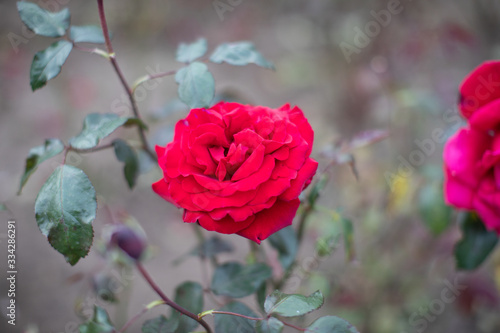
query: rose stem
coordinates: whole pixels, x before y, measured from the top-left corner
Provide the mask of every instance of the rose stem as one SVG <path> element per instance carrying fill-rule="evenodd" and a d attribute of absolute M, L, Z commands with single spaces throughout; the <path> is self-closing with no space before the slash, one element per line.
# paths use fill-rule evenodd
<path fill-rule="evenodd" d="M 109 35 L 109 33 L 103 5 L 103 0 L 97 0 L 99 15 L 101 26 L 105 40 L 107 51 L 109 55 L 109 59 L 114 69 L 120 80 L 120 81 L 126 92 L 130 101 L 133 113 L 136 118 L 140 119 L 139 110 L 131 89 L 124 77 L 123 73 L 120 68 L 116 60 L 116 56 L 113 49 Z M 138 129 L 139 135 L 143 145 L 143 148 L 153 160 L 157 160 L 156 155 L 150 148 L 149 146 L 142 126 L 138 125 Z"/>
<path fill-rule="evenodd" d="M 136 266 L 141 274 L 152 288 L 161 298 L 166 304 L 173 308 L 177 311 L 191 318 L 196 321 L 202 326 L 204 327 L 207 333 L 213 333 L 209 325 L 201 318 L 200 318 L 195 314 L 182 307 L 169 299 L 152 279 L 151 277 L 139 261 L 138 263 L 137 261 Z"/>

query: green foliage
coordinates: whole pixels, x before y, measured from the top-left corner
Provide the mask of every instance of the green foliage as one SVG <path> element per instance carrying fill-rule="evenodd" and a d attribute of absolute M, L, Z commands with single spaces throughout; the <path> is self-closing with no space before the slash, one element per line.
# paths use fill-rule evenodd
<path fill-rule="evenodd" d="M 115 139 L 113 143 L 115 154 L 118 160 L 124 163 L 124 175 L 128 185 L 131 190 L 134 187 L 139 173 L 139 163 L 137 155 L 133 149 L 127 144 L 127 142 L 121 139 Z"/>
<path fill-rule="evenodd" d="M 42 234 L 46 236 L 50 244 L 59 252 L 64 255 L 67 262 L 74 266 L 82 258 L 86 256 L 92 244 L 93 236 L 92 222 L 96 216 L 97 203 L 95 190 L 88 178 L 83 171 L 75 167 L 67 165 L 61 165 L 54 171 L 40 190 L 35 203 L 35 217 Z"/>
<path fill-rule="evenodd" d="M 175 303 L 192 312 L 193 313 L 200 313 L 203 309 L 203 288 L 199 283 L 187 281 L 176 288 L 175 299 Z M 174 332 L 181 333 L 190 332 L 198 326 L 198 322 L 174 310 L 173 310 L 170 321 L 179 321 L 178 327 Z"/>
<path fill-rule="evenodd" d="M 493 231 L 487 231 L 483 223 L 475 213 L 468 212 L 466 213 L 461 225 L 463 236 L 461 240 L 455 245 L 455 256 L 457 268 L 463 270 L 473 270 L 479 267 L 493 250 L 498 242 L 498 235 Z"/>
<path fill-rule="evenodd" d="M 108 314 L 105 309 L 95 305 L 94 308 L 94 313 L 92 318 L 86 323 L 79 326 L 79 333 L 109 333 L 116 332 L 111 322 Z"/>
<path fill-rule="evenodd" d="M 272 270 L 266 265 L 262 263 L 258 263 L 245 266 L 236 262 L 229 262 L 217 267 L 214 273 L 211 288 L 215 294 L 237 298 L 244 297 L 255 293 L 262 283 L 272 276 Z"/>
<path fill-rule="evenodd" d="M 255 333 L 255 321 L 231 315 L 219 314 L 215 314 L 215 332 L 226 332 L 249 333 Z M 236 313 L 250 317 L 256 317 L 256 314 L 249 308 L 245 304 L 238 302 L 231 302 L 218 310 L 221 311 Z"/>
<path fill-rule="evenodd" d="M 57 76 L 60 72 L 62 67 L 69 55 L 73 47 L 73 43 L 63 40 L 59 40 L 51 45 L 46 49 L 35 54 L 30 71 L 30 82 L 32 90 L 34 91 L 42 87 L 50 80 Z"/>
<path fill-rule="evenodd" d="M 0 203 L 0 211 L 8 211 L 8 209 L 6 205 L 2 203 Z"/>
<path fill-rule="evenodd" d="M 324 297 L 320 291 L 315 292 L 309 296 L 305 296 L 297 294 L 286 294 L 276 290 L 266 298 L 264 305 L 266 313 L 269 315 L 273 314 L 285 317 L 292 317 L 301 316 L 320 308 L 324 302 Z"/>
<path fill-rule="evenodd" d="M 117 303 L 118 301 L 114 291 L 116 287 L 115 285 L 116 281 L 109 276 L 102 273 L 99 273 L 94 276 L 92 280 L 92 285 L 95 292 L 99 297 L 101 299 L 107 302 L 113 303 Z"/>
<path fill-rule="evenodd" d="M 204 242 L 196 247 L 191 253 L 191 254 L 199 256 L 203 258 L 210 258 L 215 256 L 221 253 L 228 253 L 233 251 L 234 249 L 233 245 L 230 243 L 221 239 L 220 237 L 216 236 L 212 236 L 204 241 Z"/>
<path fill-rule="evenodd" d="M 73 148 L 82 149 L 89 149 L 97 146 L 100 140 L 106 137 L 126 122 L 129 119 L 125 117 L 120 117 L 116 114 L 112 113 L 99 114 L 101 113 L 94 113 L 87 115 L 84 121 L 83 128 L 80 134 L 70 139 L 69 143 Z"/>
<path fill-rule="evenodd" d="M 426 225 L 434 235 L 438 235 L 445 231 L 451 223 L 453 209 L 445 204 L 444 200 L 442 184 L 440 181 L 436 183 L 430 183 L 425 185 L 420 191 L 418 198 L 418 208 L 421 216 Z"/>
<path fill-rule="evenodd" d="M 359 333 L 355 327 L 343 319 L 333 316 L 327 316 L 316 319 L 310 326 L 306 328 L 306 333 Z"/>
<path fill-rule="evenodd" d="M 265 320 L 259 321 L 258 321 L 256 325 L 256 332 L 259 333 L 281 333 L 284 327 L 284 326 L 283 322 L 282 322 L 276 318 L 272 317 L 269 318 Z"/>
<path fill-rule="evenodd" d="M 17 3 L 17 8 L 21 19 L 29 29 L 39 35 L 49 37 L 61 37 L 65 35 L 66 31 L 69 27 L 70 21 L 70 11 L 66 8 L 58 12 L 52 13 L 41 8 L 34 3 L 30 2 L 21 1 Z"/>
<path fill-rule="evenodd" d="M 197 108 L 208 107 L 212 101 L 215 95 L 215 80 L 205 64 L 198 62 L 194 62 L 176 72 L 175 79 L 179 86 L 178 89 L 178 94 L 180 99 L 191 108 Z"/>
<path fill-rule="evenodd" d="M 199 38 L 196 42 L 190 44 L 182 43 L 179 46 L 177 50 L 176 59 L 177 61 L 185 63 L 190 63 L 199 58 L 203 56 L 207 51 L 207 40 L 203 38 Z"/>
<path fill-rule="evenodd" d="M 258 289 L 255 294 L 256 299 L 260 309 L 263 312 L 265 312 L 264 307 L 265 300 L 267 295 L 267 287 L 266 282 L 265 282 L 261 284 L 261 285 Z"/>
<path fill-rule="evenodd" d="M 265 68 L 274 69 L 274 65 L 263 57 L 255 48 L 254 44 L 243 40 L 242 42 L 226 43 L 219 45 L 212 54 L 209 61 L 220 64 L 220 63 L 225 62 L 231 65 L 240 66 L 244 66 L 252 63 Z"/>
<path fill-rule="evenodd" d="M 311 207 L 314 207 L 318 198 L 328 182 L 329 178 L 328 174 L 326 173 L 322 173 L 319 177 L 319 178 L 314 184 L 307 198 L 308 202 Z"/>
<path fill-rule="evenodd" d="M 272 247 L 278 251 L 279 259 L 282 266 L 285 270 L 289 268 L 293 263 L 297 254 L 298 246 L 297 238 L 294 229 L 291 227 L 286 227 L 277 232 L 273 234 L 268 238 Z"/>
<path fill-rule="evenodd" d="M 355 256 L 354 235 L 354 229 L 352 221 L 343 217 L 341 220 L 343 232 L 344 246 L 347 258 L 347 260 L 351 261 L 353 260 Z"/>
<path fill-rule="evenodd" d="M 168 320 L 165 316 L 161 315 L 160 316 L 149 320 L 145 321 L 142 326 L 142 333 L 175 333 L 179 325 L 179 320 Z"/>
<path fill-rule="evenodd" d="M 142 120 L 138 118 L 128 118 L 126 122 L 122 125 L 125 127 L 128 127 L 137 126 L 145 130 L 148 130 L 148 127 L 146 123 Z"/>
<path fill-rule="evenodd" d="M 29 178 L 36 170 L 39 164 L 40 164 L 46 160 L 55 156 L 63 152 L 64 148 L 64 144 L 60 140 L 56 139 L 47 139 L 43 145 L 35 147 L 30 150 L 26 159 L 25 171 L 21 179 L 19 190 L 18 194 L 20 194 L 24 186 Z"/>
<path fill-rule="evenodd" d="M 88 25 L 84 26 L 70 26 L 70 38 L 73 42 L 78 43 L 86 43 L 105 44 L 105 39 L 102 30 L 99 26 Z"/>

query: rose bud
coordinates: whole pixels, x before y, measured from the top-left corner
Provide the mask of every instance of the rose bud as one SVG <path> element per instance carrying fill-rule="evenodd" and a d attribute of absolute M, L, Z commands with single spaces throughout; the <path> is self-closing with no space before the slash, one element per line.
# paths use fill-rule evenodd
<path fill-rule="evenodd" d="M 120 225 L 113 231 L 109 241 L 109 245 L 118 247 L 130 257 L 135 260 L 139 259 L 143 253 L 146 247 L 146 242 L 144 238 L 131 228 L 127 226 Z"/>

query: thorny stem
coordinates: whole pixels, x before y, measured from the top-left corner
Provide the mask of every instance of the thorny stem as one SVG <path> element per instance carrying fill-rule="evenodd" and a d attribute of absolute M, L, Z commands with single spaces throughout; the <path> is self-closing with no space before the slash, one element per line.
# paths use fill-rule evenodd
<path fill-rule="evenodd" d="M 116 60 L 116 58 L 111 42 L 104 10 L 103 0 L 97 0 L 99 15 L 101 26 L 105 40 L 106 47 L 109 55 L 109 59 L 117 75 L 129 98 L 134 116 L 140 120 L 140 116 L 137 104 L 134 97 L 133 92 L 124 77 L 123 73 L 120 68 Z M 141 126 L 138 126 L 138 130 L 143 146 L 142 148 L 148 153 L 153 160 L 157 160 L 156 155 L 150 148 L 148 144 L 147 139 L 145 135 L 144 130 Z"/>
<path fill-rule="evenodd" d="M 182 314 L 186 315 L 196 321 L 202 326 L 204 327 L 207 333 L 213 333 L 213 332 L 209 325 L 201 318 L 200 318 L 195 314 L 182 307 L 168 298 L 159 287 L 152 279 L 151 277 L 139 261 L 135 264 L 139 271 L 148 283 L 166 304 Z"/>

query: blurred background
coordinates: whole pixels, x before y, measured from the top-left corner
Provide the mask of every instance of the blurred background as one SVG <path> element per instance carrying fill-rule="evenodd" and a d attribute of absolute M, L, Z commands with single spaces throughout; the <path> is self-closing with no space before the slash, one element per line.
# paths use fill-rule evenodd
<path fill-rule="evenodd" d="M 304 326 L 320 315 L 335 314 L 348 320 L 364 333 L 407 333 L 420 332 L 490 333 L 499 332 L 500 251 L 496 251 L 480 269 L 472 273 L 456 272 L 452 248 L 460 236 L 455 213 L 443 206 L 440 192 L 442 149 L 445 139 L 462 124 L 456 111 L 457 89 L 464 76 L 483 61 L 497 58 L 500 53 L 500 5 L 497 1 L 353 0 L 265 1 L 261 0 L 221 1 L 182 0 L 162 1 L 106 0 L 105 6 L 118 60 L 129 82 L 152 71 L 164 71 L 181 68 L 175 61 L 175 50 L 179 43 L 206 37 L 211 51 L 221 42 L 249 40 L 277 67 L 275 72 L 252 66 L 208 65 L 216 80 L 217 92 L 225 98 L 274 107 L 287 103 L 301 106 L 316 133 L 313 156 L 320 161 L 320 170 L 329 165 L 338 145 L 355 137 L 358 133 L 375 129 L 388 131 L 386 140 L 353 151 L 359 180 L 347 164 L 332 166 L 331 178 L 319 203 L 323 209 L 311 218 L 305 243 L 298 256 L 299 264 L 290 291 L 308 294 L 320 288 L 328 299 L 321 311 L 294 322 Z M 1 1 L 0 6 L 0 203 L 5 203 L 11 212 L 0 212 L 3 228 L 9 217 L 17 221 L 17 325 L 13 327 L 0 320 L 0 332 L 75 332 L 94 302 L 106 306 L 114 320 L 121 323 L 157 297 L 135 273 L 112 271 L 93 248 L 88 256 L 72 268 L 59 253 L 53 250 L 39 231 L 32 213 L 37 192 L 61 159 L 61 155 L 41 165 L 18 197 L 17 192 L 28 150 L 51 137 L 66 141 L 81 130 L 82 121 L 87 113 L 128 110 L 125 95 L 110 64 L 103 58 L 74 49 L 60 75 L 34 94 L 29 87 L 29 69 L 34 53 L 47 47 L 52 40 L 34 35 L 21 24 L 14 1 Z M 136 188 L 130 192 L 122 176 L 122 166 L 109 151 L 83 155 L 70 154 L 67 160 L 85 170 L 99 194 L 99 210 L 95 226 L 97 239 L 101 238 L 101 229 L 110 218 L 105 207 L 128 212 L 142 223 L 154 252 L 146 267 L 169 295 L 178 284 L 188 279 L 203 283 L 201 262 L 193 256 L 174 266 L 173 261 L 191 250 L 197 243 L 192 228 L 181 223 L 181 213 L 152 192 L 150 185 L 162 176 L 157 168 L 145 163 Z M 150 126 L 150 142 L 164 144 L 170 140 L 174 123 L 189 111 L 175 102 L 177 85 L 171 76 L 138 92 L 139 108 Z M 354 228 L 354 252 L 348 254 L 341 245 L 326 257 L 314 256 L 317 239 L 335 227 L 334 211 L 352 220 Z M 64 0 L 40 1 L 36 3 L 52 11 L 69 7 L 74 25 L 99 24 L 96 1 Z M 129 300 L 128 307 L 110 305 L 92 293 L 92 275 L 103 270 L 114 276 L 120 300 Z M 237 236 L 221 236 L 237 248 L 235 254 L 221 256 L 220 261 L 236 258 L 243 260 L 249 246 Z M 0 271 L 6 272 L 6 233 L 0 234 Z M 3 316 L 7 305 L 6 280 L 0 279 L 0 309 Z M 135 130 L 121 129 L 112 135 L 137 140 Z M 266 243 L 271 262 L 277 262 L 276 255 Z M 145 315 L 144 320 L 164 312 L 164 308 Z M 442 298 L 450 292 L 458 297 L 449 302 Z M 207 298 L 206 309 L 216 307 Z M 140 332 L 139 324 L 130 331 Z"/>

